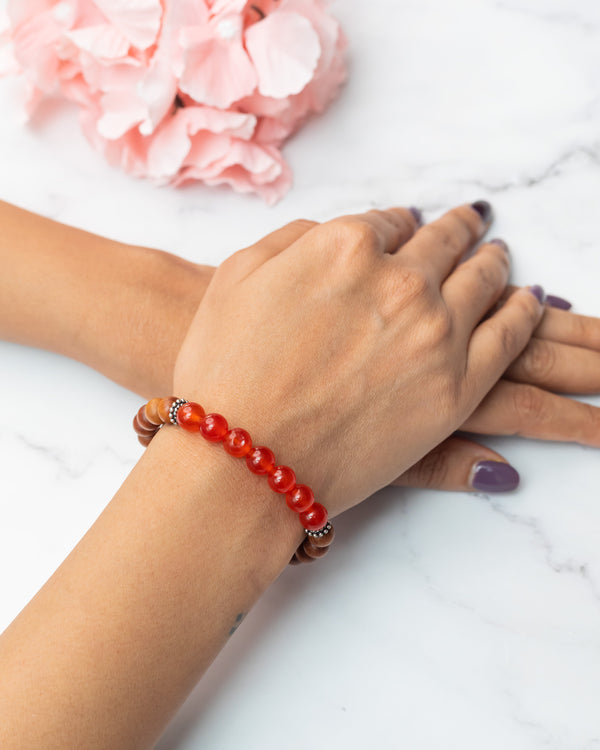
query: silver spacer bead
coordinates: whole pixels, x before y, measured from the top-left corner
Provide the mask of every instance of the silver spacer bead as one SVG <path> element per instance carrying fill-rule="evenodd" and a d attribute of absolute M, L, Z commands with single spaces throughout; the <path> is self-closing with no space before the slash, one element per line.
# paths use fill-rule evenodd
<path fill-rule="evenodd" d="M 321 529 L 314 531 L 312 531 L 305 529 L 306 534 L 311 537 L 315 537 L 320 538 L 328 534 L 332 528 L 332 524 L 328 521 L 326 525 Z"/>
<path fill-rule="evenodd" d="M 177 425 L 177 413 L 180 407 L 186 403 L 189 403 L 184 399 L 178 398 L 173 404 L 170 409 L 169 414 L 169 420 L 173 425 Z"/>

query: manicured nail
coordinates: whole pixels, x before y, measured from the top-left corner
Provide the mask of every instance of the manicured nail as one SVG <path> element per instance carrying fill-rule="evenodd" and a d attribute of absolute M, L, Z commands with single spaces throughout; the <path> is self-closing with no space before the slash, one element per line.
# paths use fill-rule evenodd
<path fill-rule="evenodd" d="M 518 487 L 520 480 L 518 472 L 509 464 L 502 462 L 486 460 L 476 463 L 473 469 L 471 479 L 471 485 L 475 490 L 479 490 L 485 492 L 505 492 L 514 490 Z"/>
<path fill-rule="evenodd" d="M 484 223 L 489 223 L 492 218 L 492 208 L 490 204 L 486 201 L 481 200 L 471 204 L 471 208 L 475 210 L 480 216 Z"/>
<path fill-rule="evenodd" d="M 547 305 L 556 308 L 563 310 L 570 310 L 572 307 L 572 303 L 560 297 L 553 295 L 547 295 L 545 300 Z"/>
<path fill-rule="evenodd" d="M 421 210 L 415 207 L 410 207 L 409 210 L 413 216 L 417 224 L 417 228 L 423 225 L 423 219 Z"/>
<path fill-rule="evenodd" d="M 541 305 L 544 303 L 545 297 L 544 289 L 539 285 L 534 285 L 529 287 L 529 291 L 537 298 Z"/>
<path fill-rule="evenodd" d="M 509 253 L 509 249 L 507 244 L 504 240 L 497 238 L 490 241 L 490 244 L 494 244 L 502 248 L 507 254 Z"/>

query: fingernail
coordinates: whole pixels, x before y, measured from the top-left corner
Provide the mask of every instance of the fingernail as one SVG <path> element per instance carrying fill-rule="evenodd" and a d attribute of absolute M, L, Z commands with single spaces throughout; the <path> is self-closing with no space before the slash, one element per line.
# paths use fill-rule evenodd
<path fill-rule="evenodd" d="M 489 223 L 492 218 L 492 208 L 489 202 L 481 200 L 471 204 L 471 208 L 475 210 L 480 216 L 484 223 Z"/>
<path fill-rule="evenodd" d="M 496 461 L 485 460 L 477 463 L 474 467 L 471 478 L 471 486 L 476 490 L 487 492 L 505 492 L 515 490 L 518 486 L 520 481 L 520 477 L 518 473 L 510 464 Z"/>
<path fill-rule="evenodd" d="M 544 303 L 545 297 L 544 289 L 539 285 L 534 285 L 529 287 L 529 291 L 537 298 L 541 305 Z"/>
<path fill-rule="evenodd" d="M 409 210 L 413 216 L 416 222 L 418 227 L 422 226 L 423 224 L 423 219 L 421 210 L 415 207 L 410 207 Z"/>
<path fill-rule="evenodd" d="M 560 297 L 553 295 L 547 295 L 545 300 L 547 305 L 556 308 L 563 310 L 570 310 L 572 307 L 572 303 Z"/>
<path fill-rule="evenodd" d="M 490 241 L 490 244 L 494 244 L 502 248 L 507 254 L 509 253 L 509 249 L 507 244 L 504 240 L 497 238 Z"/>

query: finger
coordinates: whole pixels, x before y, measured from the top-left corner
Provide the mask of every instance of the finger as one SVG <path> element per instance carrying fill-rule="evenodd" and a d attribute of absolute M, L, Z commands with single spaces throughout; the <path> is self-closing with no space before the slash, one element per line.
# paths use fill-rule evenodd
<path fill-rule="evenodd" d="M 343 243 L 346 229 L 363 231 L 367 241 L 380 253 L 394 254 L 397 250 L 413 237 L 416 231 L 421 224 L 421 213 L 418 209 L 410 208 L 393 207 L 386 210 L 374 209 L 364 213 L 339 217 L 327 223 L 332 228 L 338 227 L 342 228 L 341 239 Z"/>
<path fill-rule="evenodd" d="M 519 483 L 519 476 L 515 469 L 507 463 L 501 455 L 486 447 L 464 438 L 453 436 L 442 443 L 392 483 L 396 486 L 414 487 L 458 491 L 504 492 L 516 489 Z"/>
<path fill-rule="evenodd" d="M 501 379 L 460 429 L 467 431 L 491 435 L 518 435 L 529 438 L 554 441 L 574 442 L 593 447 L 600 447 L 600 408 L 554 394 L 532 385 L 517 384 Z"/>
<path fill-rule="evenodd" d="M 274 231 L 252 245 L 236 252 L 231 258 L 235 260 L 235 268 L 240 277 L 243 278 L 294 243 L 315 227 L 319 226 L 318 222 L 304 219 L 298 219 Z"/>
<path fill-rule="evenodd" d="M 543 291 L 539 286 L 521 289 L 513 294 L 500 309 L 475 328 L 468 347 L 465 384 L 474 409 L 485 394 L 491 390 L 502 374 L 526 347 L 544 312 L 544 307 L 541 302 Z"/>
<path fill-rule="evenodd" d="M 483 235 L 489 226 L 492 218 L 491 206 L 486 201 L 479 201 L 470 205 L 463 205 L 448 212 L 438 219 L 423 226 L 411 241 L 407 243 L 400 254 L 403 261 L 420 265 L 424 262 L 434 271 L 436 280 L 440 283 L 449 275 L 464 255 Z"/>
<path fill-rule="evenodd" d="M 600 393 L 600 352 L 576 346 L 555 343 L 546 339 L 533 337 L 523 352 L 510 366 L 503 377 L 521 383 L 532 384 L 555 392 L 566 393 L 593 394 Z"/>
<path fill-rule="evenodd" d="M 541 322 L 535 332 L 535 337 L 546 339 L 558 343 L 562 343 L 594 350 L 600 352 L 600 318 L 585 316 L 573 313 L 566 309 L 559 309 L 552 306 L 548 306 Z M 509 284 L 502 296 L 501 301 L 508 299 L 518 288 Z M 546 299 L 546 303 L 548 303 L 549 295 Z"/>
<path fill-rule="evenodd" d="M 504 291 L 510 272 L 509 256 L 502 242 L 494 241 L 481 246 L 474 256 L 461 265 L 447 278 L 442 287 L 442 295 L 454 319 L 459 325 L 460 330 L 464 330 L 466 335 L 470 336 L 473 329 L 496 303 Z"/>

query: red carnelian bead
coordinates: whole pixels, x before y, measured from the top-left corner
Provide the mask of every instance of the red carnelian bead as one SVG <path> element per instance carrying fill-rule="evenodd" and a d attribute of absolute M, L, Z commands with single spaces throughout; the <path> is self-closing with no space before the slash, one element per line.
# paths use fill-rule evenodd
<path fill-rule="evenodd" d="M 196 433 L 200 431 L 200 425 L 205 415 L 204 409 L 198 404 L 194 402 L 188 402 L 179 407 L 176 418 L 178 425 L 188 431 Z"/>
<path fill-rule="evenodd" d="M 200 431 L 204 438 L 212 442 L 218 442 L 224 439 L 228 431 L 228 424 L 226 420 L 222 415 L 215 413 L 206 415 L 200 424 Z"/>
<path fill-rule="evenodd" d="M 311 489 L 307 486 L 300 484 L 295 487 L 292 491 L 286 494 L 286 502 L 289 508 L 299 513 L 305 512 L 315 503 L 314 495 Z"/>
<path fill-rule="evenodd" d="M 269 485 L 275 492 L 283 494 L 290 492 L 294 489 L 296 481 L 296 476 L 292 469 L 286 466 L 276 466 L 268 476 L 268 481 Z"/>
<path fill-rule="evenodd" d="M 242 457 L 247 455 L 252 449 L 252 443 L 250 435 L 246 430 L 239 428 L 233 428 L 227 433 L 224 440 L 224 448 L 226 452 L 235 457 Z"/>
<path fill-rule="evenodd" d="M 324 527 L 328 520 L 328 513 L 324 506 L 316 502 L 305 512 L 300 514 L 300 520 L 304 528 L 310 531 L 316 531 Z"/>
<path fill-rule="evenodd" d="M 267 447 L 260 446 L 258 447 L 254 447 L 246 457 L 246 463 L 250 471 L 258 475 L 268 474 L 272 471 L 275 465 L 275 454 Z"/>

